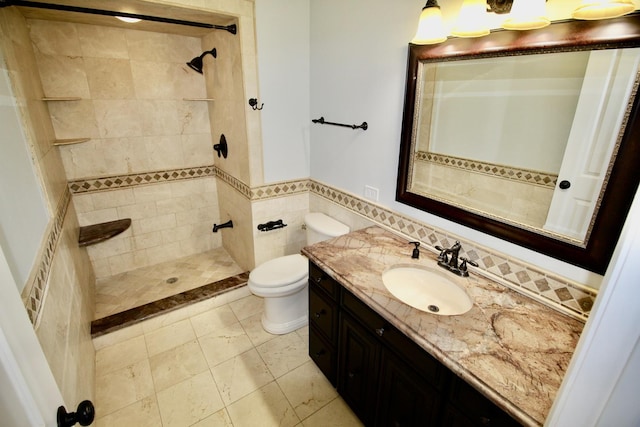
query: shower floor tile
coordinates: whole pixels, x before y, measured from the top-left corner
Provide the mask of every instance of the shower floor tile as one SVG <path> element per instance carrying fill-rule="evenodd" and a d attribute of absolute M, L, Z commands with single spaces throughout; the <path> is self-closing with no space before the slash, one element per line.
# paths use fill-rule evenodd
<path fill-rule="evenodd" d="M 104 279 L 98 280 L 96 284 L 96 311 L 93 319 L 99 319 L 117 313 L 206 285 L 243 272 L 223 247 L 213 250 L 126 272 Z"/>

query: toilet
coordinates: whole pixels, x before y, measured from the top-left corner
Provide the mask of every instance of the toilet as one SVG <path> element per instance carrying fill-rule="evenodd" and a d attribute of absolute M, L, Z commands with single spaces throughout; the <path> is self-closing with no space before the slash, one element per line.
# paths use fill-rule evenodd
<path fill-rule="evenodd" d="M 248 283 L 248 288 L 253 294 L 264 298 L 264 310 L 261 321 L 265 331 L 274 334 L 285 334 L 306 325 L 308 321 L 308 259 L 300 254 L 294 254 L 273 259 L 262 264 L 250 272 Z M 348 226 L 322 213 L 308 213 L 305 217 L 306 232 L 308 245 L 346 234 L 350 231 Z"/>

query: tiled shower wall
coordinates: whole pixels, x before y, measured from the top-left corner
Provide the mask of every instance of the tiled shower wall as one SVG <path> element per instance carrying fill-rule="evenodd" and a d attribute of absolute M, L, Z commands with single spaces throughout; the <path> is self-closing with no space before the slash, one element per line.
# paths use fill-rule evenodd
<path fill-rule="evenodd" d="M 189 169 L 214 163 L 212 140 L 205 77 L 188 68 L 186 62 L 203 51 L 201 38 L 98 26 L 30 19 L 29 26 L 45 96 L 50 97 L 79 97 L 77 101 L 49 101 L 51 118 L 57 139 L 90 138 L 87 142 L 61 146 L 60 150 L 67 176 L 71 180 Z M 88 252 L 98 278 L 211 249 L 221 245 L 220 236 L 211 232 L 212 224 L 220 222 L 215 177 L 194 179 L 74 196 L 82 226 L 125 218 L 132 218 L 132 227 L 124 233 L 102 244 L 89 247 Z"/>
<path fill-rule="evenodd" d="M 83 225 L 99 223 L 118 219 L 129 218 L 133 221 L 131 227 L 123 233 L 100 244 L 87 247 L 97 278 L 102 278 L 145 266 L 151 265 L 192 254 L 206 251 L 221 245 L 220 233 L 212 233 L 212 225 L 220 221 L 215 177 L 210 176 L 200 178 L 127 188 L 95 193 L 74 195 L 74 202 L 77 208 L 79 221 Z"/>
<path fill-rule="evenodd" d="M 35 331 L 52 372 L 68 408 L 75 408 L 80 401 L 94 398 L 94 362 L 95 354 L 90 335 L 90 323 L 94 311 L 93 274 L 87 253 L 77 246 L 77 221 L 58 149 L 51 145 L 54 135 L 46 103 L 42 101 L 43 94 L 40 80 L 33 70 L 37 68 L 26 22 L 20 13 L 10 7 L 0 9 L 0 53 L 4 58 L 13 86 L 16 102 L 20 106 L 24 130 L 30 146 L 35 169 L 41 180 L 43 191 L 50 213 L 50 222 L 43 243 L 40 257 L 33 266 L 32 278 L 25 286 L 22 294 L 27 314 L 34 325 Z"/>

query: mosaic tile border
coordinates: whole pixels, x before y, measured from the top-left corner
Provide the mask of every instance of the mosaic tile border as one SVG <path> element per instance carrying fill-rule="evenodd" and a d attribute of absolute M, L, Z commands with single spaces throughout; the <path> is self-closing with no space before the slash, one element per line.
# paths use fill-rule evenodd
<path fill-rule="evenodd" d="M 557 175 L 538 171 L 517 168 L 451 156 L 444 155 L 421 151 L 415 152 L 415 160 L 434 163 L 437 164 L 498 177 L 511 180 L 524 182 L 545 187 L 555 188 L 558 177 Z"/>
<path fill-rule="evenodd" d="M 42 307 L 49 283 L 48 280 L 55 251 L 63 226 L 65 218 L 71 198 L 71 192 L 66 188 L 57 209 L 56 215 L 53 219 L 53 223 L 48 235 L 44 251 L 40 259 L 40 263 L 35 277 L 29 288 L 25 303 L 25 307 L 30 320 L 36 330 L 39 323 Z"/>
<path fill-rule="evenodd" d="M 444 233 L 413 219 L 319 182 L 310 180 L 310 191 L 371 220 L 379 225 L 408 237 L 413 240 L 419 240 L 433 246 L 438 245 L 449 248 L 456 240 L 460 240 L 463 245 L 464 256 L 478 263 L 479 267 L 475 271 L 516 291 L 524 294 L 542 303 L 582 321 L 586 321 L 598 292 L 582 285 L 552 275 L 536 267 L 510 259 L 503 255 L 468 241 Z"/>
<path fill-rule="evenodd" d="M 309 179 L 304 179 L 302 180 L 297 180 L 281 182 L 275 184 L 271 184 L 253 188 L 251 190 L 251 200 L 259 200 L 284 196 L 288 196 L 299 193 L 303 193 L 309 191 Z"/>
<path fill-rule="evenodd" d="M 583 321 L 587 319 L 595 299 L 597 291 L 546 272 L 539 268 L 507 257 L 476 244 L 447 234 L 425 224 L 381 206 L 314 180 L 306 179 L 287 181 L 251 188 L 240 180 L 213 165 L 201 167 L 144 173 L 73 181 L 69 183 L 70 191 L 75 194 L 157 183 L 175 180 L 199 178 L 205 176 L 214 176 L 221 179 L 250 200 L 260 200 L 288 196 L 308 191 L 317 194 L 382 226 L 405 236 L 410 239 L 422 241 L 430 245 L 450 246 L 459 239 L 464 245 L 464 256 L 480 264 L 476 272 L 537 300 L 562 312 Z"/>
<path fill-rule="evenodd" d="M 221 173 L 225 173 L 212 165 L 186 168 L 156 171 L 134 174 L 119 175 L 106 177 L 87 178 L 68 182 L 68 186 L 72 194 L 76 194 L 117 189 L 149 184 L 153 184 L 172 181 L 198 178 L 208 176 L 216 176 Z"/>

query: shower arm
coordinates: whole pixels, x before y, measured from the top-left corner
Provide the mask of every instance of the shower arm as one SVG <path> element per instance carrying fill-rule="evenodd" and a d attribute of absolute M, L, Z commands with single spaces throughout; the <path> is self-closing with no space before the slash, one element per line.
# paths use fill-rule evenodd
<path fill-rule="evenodd" d="M 0 8 L 11 6 L 16 6 L 37 8 L 90 14 L 115 17 L 119 16 L 157 22 L 205 28 L 226 30 L 232 34 L 237 34 L 237 28 L 236 23 L 227 26 L 175 19 L 146 15 L 124 12 L 113 11 L 81 7 L 76 6 L 62 5 L 24 0 L 0 0 Z"/>

